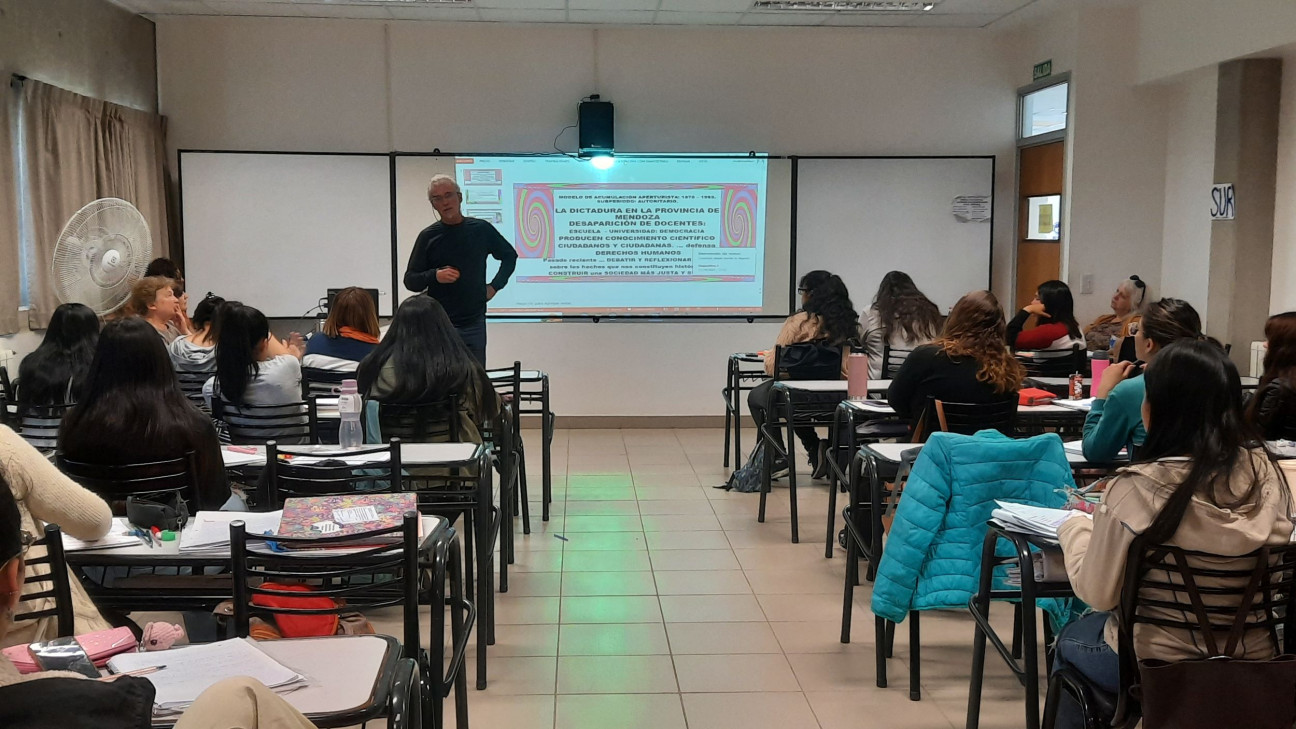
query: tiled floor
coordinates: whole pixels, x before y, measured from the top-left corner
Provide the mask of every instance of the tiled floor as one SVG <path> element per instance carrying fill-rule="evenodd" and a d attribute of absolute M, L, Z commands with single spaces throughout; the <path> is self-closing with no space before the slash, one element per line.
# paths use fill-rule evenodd
<path fill-rule="evenodd" d="M 756 523 L 757 496 L 712 489 L 727 476 L 720 466 L 724 432 L 717 430 L 575 430 L 558 432 L 553 448 L 554 500 L 550 522 L 540 522 L 539 447 L 529 447 L 533 534 L 519 537 L 509 592 L 498 596 L 497 643 L 490 651 L 490 685 L 486 691 L 470 691 L 470 723 L 477 729 L 676 729 L 841 729 L 871 727 L 945 729 L 964 726 L 972 630 L 965 613 L 927 614 L 923 621 L 923 700 L 908 700 L 908 630 L 900 629 L 886 690 L 875 687 L 869 583 L 856 591 L 854 642 L 839 643 L 844 558 L 824 559 L 822 542 L 827 508 L 826 482 L 807 484 L 800 492 L 801 544 L 792 545 L 786 481 L 776 483 L 765 524 Z M 997 657 L 989 658 L 981 727 L 1021 727 L 1024 722 L 1023 690 Z M 538 443 L 538 433 L 527 433 L 526 443 Z"/>

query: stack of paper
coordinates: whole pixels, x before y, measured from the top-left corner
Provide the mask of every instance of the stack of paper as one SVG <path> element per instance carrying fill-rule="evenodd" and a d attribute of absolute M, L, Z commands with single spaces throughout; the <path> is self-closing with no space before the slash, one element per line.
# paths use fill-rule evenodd
<path fill-rule="evenodd" d="M 1083 457 L 1084 453 L 1083 445 L 1083 441 L 1072 441 L 1064 443 L 1064 450 L 1069 453 Z M 1128 448 L 1122 448 L 1116 456 L 1116 460 L 1128 460 Z"/>
<path fill-rule="evenodd" d="M 142 544 L 139 538 L 129 533 L 132 528 L 126 518 L 118 517 L 113 519 L 112 526 L 107 535 L 98 540 L 85 541 L 72 537 L 65 533 L 61 534 L 65 551 L 79 551 L 109 549 L 130 546 L 138 546 Z"/>
<path fill-rule="evenodd" d="M 1000 501 L 996 501 L 998 508 L 994 509 L 991 516 L 997 522 L 1011 530 L 1055 540 L 1057 539 L 1058 529 L 1063 522 L 1077 514 L 1092 518 L 1088 513 L 1062 509 L 1055 509 Z"/>
<path fill-rule="evenodd" d="M 253 678 L 280 694 L 305 686 L 308 682 L 306 677 L 274 660 L 257 648 L 254 642 L 246 639 L 232 639 L 218 642 L 155 652 L 119 654 L 108 661 L 108 668 L 114 673 L 123 673 L 153 667 L 164 667 L 144 676 L 156 689 L 155 708 L 158 713 L 182 711 L 196 700 L 201 693 L 220 681 L 230 678 L 244 676 Z"/>
<path fill-rule="evenodd" d="M 381 451 L 359 454 L 350 454 L 343 452 L 317 456 L 313 455 L 287 454 L 290 465 L 303 465 L 316 466 L 328 462 L 339 462 L 349 466 L 357 466 L 378 463 L 387 463 L 390 459 L 390 451 Z"/>
<path fill-rule="evenodd" d="M 1074 400 L 1061 398 L 1053 400 L 1052 404 L 1059 406 L 1081 411 L 1086 412 L 1090 411 L 1096 398 L 1091 397 L 1087 398 Z"/>
<path fill-rule="evenodd" d="M 283 511 L 259 513 L 250 512 L 200 511 L 181 532 L 179 551 L 184 552 L 229 550 L 230 542 L 229 530 L 231 521 L 241 520 L 245 522 L 247 532 L 253 534 L 277 533 Z"/>

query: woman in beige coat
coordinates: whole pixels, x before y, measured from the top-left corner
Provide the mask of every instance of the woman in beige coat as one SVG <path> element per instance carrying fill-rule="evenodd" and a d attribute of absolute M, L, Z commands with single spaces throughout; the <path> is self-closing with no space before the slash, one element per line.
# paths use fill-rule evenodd
<path fill-rule="evenodd" d="M 8 427 L 0 425 L 0 478 L 7 483 L 18 505 L 23 529 L 39 538 L 46 524 L 57 524 L 67 535 L 84 540 L 95 540 L 106 536 L 112 524 L 112 515 L 107 503 L 63 474 L 43 455 Z M 76 634 L 81 634 L 112 627 L 101 616 L 78 581 L 74 579 L 71 583 Z M 17 623 L 0 641 L 0 646 L 10 646 L 56 637 L 55 617 Z M 50 601 L 46 599 L 24 604 L 24 611 L 44 609 Z M 47 567 L 27 565 L 27 576 L 48 573 Z M 25 586 L 28 592 L 39 592 L 49 587 L 45 582 Z M 44 547 L 36 547 L 31 557 L 44 556 Z"/>

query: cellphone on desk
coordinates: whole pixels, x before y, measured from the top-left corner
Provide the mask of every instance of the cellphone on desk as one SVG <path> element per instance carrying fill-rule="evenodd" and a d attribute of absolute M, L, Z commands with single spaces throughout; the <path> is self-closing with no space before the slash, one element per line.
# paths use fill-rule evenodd
<path fill-rule="evenodd" d="M 29 653 L 42 671 L 69 671 L 81 674 L 89 678 L 99 679 L 100 673 L 83 648 L 74 637 L 62 637 L 47 641 L 31 643 L 29 647 Z"/>

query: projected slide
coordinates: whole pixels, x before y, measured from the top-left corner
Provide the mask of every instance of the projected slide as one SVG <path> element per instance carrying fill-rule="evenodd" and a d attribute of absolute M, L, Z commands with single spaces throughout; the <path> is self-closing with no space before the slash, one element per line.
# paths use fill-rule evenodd
<path fill-rule="evenodd" d="M 767 161 L 757 158 L 689 158 L 685 159 L 618 157 L 611 169 L 601 171 L 585 160 L 548 156 L 544 157 L 480 157 L 455 159 L 455 175 L 463 191 L 463 214 L 489 221 L 516 247 L 520 258 L 511 283 L 491 302 L 490 313 L 591 314 L 760 314 L 764 299 Z"/>

